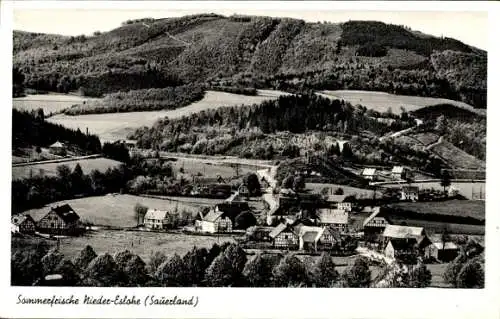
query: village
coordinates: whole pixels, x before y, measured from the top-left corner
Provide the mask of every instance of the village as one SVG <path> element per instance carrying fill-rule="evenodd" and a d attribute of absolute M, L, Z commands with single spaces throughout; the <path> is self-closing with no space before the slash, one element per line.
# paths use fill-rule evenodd
<path fill-rule="evenodd" d="M 250 172 L 253 186 L 243 182 L 238 188 L 228 184 L 221 178 L 214 184 L 196 185 L 187 196 L 194 198 L 201 197 L 226 198 L 213 205 L 202 208 L 193 216 L 188 225 L 179 223 L 179 212 L 157 207 L 147 207 L 138 217 L 137 226 L 129 230 L 141 232 L 173 233 L 206 236 L 228 235 L 232 237 L 248 252 L 262 251 L 269 253 L 284 251 L 295 251 L 304 255 L 318 255 L 325 251 L 334 256 L 364 255 L 376 261 L 409 261 L 424 260 L 428 262 L 449 262 L 459 254 L 459 246 L 451 240 L 446 228 L 432 230 L 432 235 L 418 222 L 416 226 L 410 221 L 393 220 L 386 207 L 390 203 L 411 203 L 456 198 L 459 190 L 448 186 L 445 192 L 420 188 L 412 185 L 410 176 L 414 176 L 410 168 L 395 165 L 390 172 L 380 173 L 374 168 L 359 169 L 359 175 L 373 184 L 395 183 L 400 186 L 391 189 L 391 197 L 383 200 L 376 198 L 377 191 L 373 190 L 373 198 L 356 194 L 345 195 L 342 189 L 324 189 L 322 193 L 312 193 L 305 190 L 305 179 L 320 174 L 313 171 L 296 172 L 286 178 L 279 184 L 275 178 L 277 165 Z M 78 214 L 69 204 L 61 204 L 46 209 L 45 213 L 34 218 L 28 214 L 12 215 L 11 229 L 14 236 L 32 235 L 54 240 L 68 236 L 80 236 L 86 232 L 103 231 L 84 223 Z M 262 201 L 265 209 L 257 211 L 249 206 L 249 199 Z M 60 142 L 52 146 L 55 154 L 65 154 Z M 131 144 L 132 152 L 138 152 Z"/>

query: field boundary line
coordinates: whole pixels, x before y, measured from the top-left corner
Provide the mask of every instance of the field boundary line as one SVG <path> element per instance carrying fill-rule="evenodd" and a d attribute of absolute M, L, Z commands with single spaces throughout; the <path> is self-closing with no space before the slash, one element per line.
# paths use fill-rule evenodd
<path fill-rule="evenodd" d="M 95 154 L 91 155 L 83 156 L 67 158 L 53 160 L 35 161 L 31 162 L 15 163 L 12 164 L 12 167 L 19 167 L 35 165 L 42 164 L 58 163 L 74 161 L 79 160 L 91 159 L 104 158 L 101 154 Z"/>

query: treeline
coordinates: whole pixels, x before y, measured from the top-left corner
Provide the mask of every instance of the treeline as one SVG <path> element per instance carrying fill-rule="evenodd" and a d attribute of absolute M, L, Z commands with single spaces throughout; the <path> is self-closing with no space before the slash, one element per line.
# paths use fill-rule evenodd
<path fill-rule="evenodd" d="M 204 94 L 203 88 L 198 85 L 190 84 L 184 86 L 170 87 L 155 89 L 132 90 L 127 92 L 120 92 L 108 94 L 101 100 L 91 101 L 85 104 L 71 107 L 63 112 L 68 115 L 95 114 L 105 113 L 126 112 L 151 111 L 158 110 L 170 110 L 186 106 L 203 98 Z"/>
<path fill-rule="evenodd" d="M 77 196 L 92 196 L 103 195 L 108 193 L 123 192 L 127 181 L 132 178 L 132 173 L 123 165 L 113 168 L 108 168 L 104 173 L 94 169 L 90 174 L 84 174 L 79 164 L 77 164 L 72 172 L 67 165 L 57 166 L 57 176 L 45 176 L 42 174 L 37 174 L 30 178 L 12 181 L 12 214 L 19 213 L 32 208 L 37 208 L 49 203 L 75 198 Z"/>
<path fill-rule="evenodd" d="M 12 84 L 12 96 L 13 98 L 23 96 L 24 94 L 24 82 L 25 78 L 23 73 L 17 68 L 13 67 Z"/>
<path fill-rule="evenodd" d="M 128 68 L 113 68 L 112 64 L 103 69 L 107 71 L 88 73 L 88 65 L 82 66 L 81 73 L 75 74 L 75 71 L 64 73 L 51 70 L 45 71 L 32 70 L 39 66 L 32 66 L 20 68 L 25 75 L 24 85 L 28 88 L 34 89 L 40 91 L 50 91 L 54 92 L 67 93 L 71 91 L 76 91 L 85 96 L 100 97 L 104 94 L 124 90 L 134 90 L 165 87 L 182 85 L 183 83 L 176 75 L 170 74 L 157 66 L 142 61 L 131 61 L 136 64 L 128 65 Z M 113 63 L 113 59 L 110 55 L 108 63 Z"/>
<path fill-rule="evenodd" d="M 100 153 L 101 149 L 101 144 L 99 138 L 95 135 L 88 135 L 78 130 L 69 129 L 63 126 L 47 122 L 42 109 L 30 112 L 13 109 L 12 124 L 12 145 L 13 149 L 22 147 L 41 146 L 46 147 L 58 141 L 66 143 L 72 146 L 76 146 L 84 152 L 90 154 Z"/>
<path fill-rule="evenodd" d="M 439 38 L 433 37 L 422 37 L 401 26 L 372 21 L 349 21 L 342 24 L 342 32 L 341 39 L 342 45 L 364 45 L 369 44 L 373 46 L 384 46 L 413 51 L 425 56 L 430 56 L 434 50 L 439 51 L 452 50 L 465 52 L 469 53 L 473 50 L 470 47 L 459 41 L 454 39 L 443 37 Z"/>
<path fill-rule="evenodd" d="M 121 193 L 134 192 L 134 180 L 137 176 L 144 178 L 161 176 L 163 181 L 173 177 L 173 167 L 168 163 L 163 163 L 158 160 L 145 160 L 139 157 L 132 157 L 126 165 L 122 165 L 113 168 L 109 168 L 105 171 L 93 170 L 88 174 L 84 174 L 80 165 L 76 165 L 73 171 L 66 165 L 61 165 L 57 166 L 57 174 L 54 176 L 46 176 L 37 172 L 33 172 L 33 177 L 24 179 L 12 181 L 12 214 L 19 213 L 32 208 L 40 207 L 49 203 L 84 196 L 97 196 L 109 193 Z"/>
<path fill-rule="evenodd" d="M 228 86 L 212 86 L 211 85 L 210 90 L 225 92 L 229 93 L 253 96 L 257 95 L 257 89 L 253 88 L 242 87 Z"/>
<path fill-rule="evenodd" d="M 138 256 L 127 250 L 119 252 L 112 256 L 106 253 L 98 256 L 90 246 L 85 247 L 74 260 L 70 260 L 55 249 L 49 250 L 46 245 L 40 244 L 30 247 L 13 247 L 11 261 L 11 286 L 51 285 L 44 277 L 51 274 L 59 274 L 63 278 L 56 284 L 69 286 L 116 287 L 338 287 L 367 288 L 373 284 L 368 260 L 360 256 L 340 274 L 332 258 L 326 252 L 315 261 L 303 261 L 291 253 L 284 255 L 270 255 L 258 254 L 251 259 L 239 245 L 226 243 L 220 246 L 215 243 L 210 249 L 194 247 L 183 256 L 175 255 L 168 257 L 161 252 L 156 252 L 151 255 L 150 260 L 147 264 Z M 399 287 L 416 288 L 430 285 L 431 274 L 423 264 L 410 267 L 410 279 L 399 283 Z"/>

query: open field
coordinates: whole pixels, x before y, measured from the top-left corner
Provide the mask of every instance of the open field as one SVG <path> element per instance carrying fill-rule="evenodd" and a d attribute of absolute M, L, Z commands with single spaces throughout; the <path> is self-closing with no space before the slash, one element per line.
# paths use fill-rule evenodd
<path fill-rule="evenodd" d="M 469 199 L 473 199 L 475 197 L 479 198 L 480 197 L 485 198 L 486 187 L 485 182 L 455 182 L 455 181 L 451 183 L 451 187 L 458 189 L 461 195 Z M 412 183 L 412 186 L 417 186 L 421 189 L 432 189 L 441 190 L 444 188 L 440 184 L 440 182 L 420 182 Z M 392 184 L 384 184 L 383 187 L 388 187 L 399 188 L 403 185 L 396 183 Z"/>
<path fill-rule="evenodd" d="M 458 148 L 452 144 L 445 141 L 431 146 L 429 149 L 441 157 L 445 159 L 448 164 L 454 168 L 471 169 L 480 169 L 482 170 L 486 168 L 486 163 L 467 153 Z"/>
<path fill-rule="evenodd" d="M 133 253 L 138 255 L 146 262 L 148 262 L 151 254 L 157 251 L 162 251 L 165 255 L 170 256 L 176 254 L 183 255 L 195 246 L 209 248 L 215 243 L 221 244 L 225 242 L 234 242 L 233 238 L 229 236 L 202 236 L 182 234 L 130 231 L 118 230 L 102 230 L 91 232 L 79 237 L 68 237 L 60 239 L 60 252 L 67 258 L 73 259 L 79 254 L 82 249 L 88 245 L 92 246 L 97 254 L 101 254 L 108 253 L 113 254 L 127 249 Z M 55 245 L 55 241 L 46 241 L 50 244 Z M 26 240 L 28 239 L 15 239 L 13 240 Z"/>
<path fill-rule="evenodd" d="M 32 172 L 33 176 L 40 174 L 42 169 L 44 176 L 55 176 L 57 173 L 57 166 L 63 165 L 67 165 L 72 171 L 78 162 L 81 167 L 83 172 L 86 174 L 90 173 L 94 169 L 101 171 L 105 171 L 110 167 L 114 167 L 119 166 L 121 162 L 105 158 L 92 158 L 88 159 L 85 159 L 70 161 L 46 163 L 37 164 L 20 166 L 12 167 L 12 179 L 20 179 L 29 178 Z"/>
<path fill-rule="evenodd" d="M 467 217 L 473 218 L 477 220 L 485 221 L 485 201 L 461 200 L 448 200 L 450 201 L 434 202 L 409 202 L 390 204 L 389 207 L 409 211 L 419 214 L 421 214 L 423 218 L 426 215 L 433 215 Z"/>
<path fill-rule="evenodd" d="M 335 91 L 322 91 L 321 95 L 328 97 L 342 99 L 347 101 L 354 105 L 360 104 L 370 109 L 380 112 L 386 112 L 389 106 L 394 114 L 401 114 L 401 107 L 405 108 L 407 112 L 413 111 L 428 106 L 442 104 L 449 104 L 475 112 L 479 112 L 471 106 L 465 103 L 442 98 L 423 97 L 400 95 L 396 95 L 383 92 L 371 91 L 343 90 L 339 90 Z"/>
<path fill-rule="evenodd" d="M 358 188 L 345 185 L 334 184 L 322 183 L 306 183 L 306 189 L 310 189 L 312 193 L 321 193 L 323 188 L 330 188 L 334 190 L 334 191 L 338 188 L 342 188 L 344 195 L 355 195 L 359 198 L 373 198 L 373 190 L 365 189 Z M 381 192 L 377 191 L 376 197 L 382 196 Z"/>
<path fill-rule="evenodd" d="M 66 94 L 55 94 L 46 94 L 28 95 L 24 97 L 13 98 L 13 108 L 30 111 L 35 110 L 39 108 L 43 108 L 45 115 L 49 114 L 53 112 L 58 112 L 69 107 L 76 104 L 80 104 L 84 101 L 95 100 L 95 98 L 81 97 L 81 96 Z"/>
<path fill-rule="evenodd" d="M 228 165 L 205 162 L 201 160 L 185 158 L 170 162 L 177 173 L 182 167 L 185 174 L 197 175 L 201 178 L 216 178 L 220 176 L 225 179 L 231 179 L 232 177 L 236 177 L 236 169 Z M 239 170 L 239 177 L 253 171 L 250 169 L 240 165 Z"/>
<path fill-rule="evenodd" d="M 194 213 L 198 212 L 201 207 L 207 206 L 211 206 L 205 198 L 196 203 L 196 199 L 191 198 L 179 199 L 164 199 L 144 197 L 129 195 L 115 195 L 109 194 L 104 196 L 89 197 L 64 201 L 53 203 L 47 206 L 54 206 L 65 203 L 71 205 L 76 212 L 80 215 L 82 221 L 87 221 L 97 225 L 120 227 L 132 227 L 137 225 L 137 221 L 134 215 L 134 208 L 137 203 L 147 206 L 149 208 L 153 208 L 172 211 L 176 209 L 181 212 L 185 210 Z M 32 217 L 36 219 L 47 212 L 48 207 L 39 209 L 35 209 L 27 211 Z"/>
<path fill-rule="evenodd" d="M 88 128 L 90 133 L 99 135 L 101 142 L 125 139 L 129 133 L 142 126 L 152 126 L 158 119 L 166 117 L 175 118 L 185 116 L 208 109 L 229 106 L 250 105 L 261 102 L 265 100 L 272 100 L 285 93 L 279 91 L 263 90 L 259 90 L 258 96 L 251 96 L 212 91 L 207 91 L 203 99 L 188 106 L 173 110 L 163 111 L 132 112 L 124 113 L 97 114 L 70 116 L 60 114 L 50 118 L 51 122 L 75 129 L 80 128 L 83 132 Z"/>
<path fill-rule="evenodd" d="M 439 140 L 439 136 L 436 134 L 429 132 L 425 132 L 427 133 L 417 133 L 410 136 L 417 140 L 425 146 L 427 146 L 437 142 Z"/>
<path fill-rule="evenodd" d="M 477 225 L 463 224 L 444 222 L 405 218 L 404 216 L 391 217 L 391 215 L 390 219 L 393 223 L 398 224 L 402 224 L 403 222 L 409 225 L 416 227 L 422 227 L 430 234 L 441 234 L 445 228 L 450 234 L 463 235 L 485 235 L 485 225 Z"/>

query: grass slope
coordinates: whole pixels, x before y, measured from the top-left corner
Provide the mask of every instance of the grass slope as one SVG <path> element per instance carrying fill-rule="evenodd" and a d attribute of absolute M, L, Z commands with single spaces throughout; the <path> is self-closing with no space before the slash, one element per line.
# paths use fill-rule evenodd
<path fill-rule="evenodd" d="M 12 167 L 12 176 L 13 180 L 20 179 L 29 178 L 32 173 L 34 176 L 38 175 L 43 171 L 43 176 L 53 176 L 57 175 L 57 167 L 61 165 L 67 165 L 72 171 L 78 162 L 81 166 L 83 173 L 88 174 L 93 170 L 105 171 L 109 168 L 112 168 L 118 166 L 123 163 L 117 161 L 105 158 L 90 158 L 92 159 L 87 159 L 71 161 L 66 161 L 54 163 L 46 163 Z"/>
<path fill-rule="evenodd" d="M 425 219 L 429 216 L 432 215 L 444 217 L 457 217 L 469 218 L 484 223 L 485 219 L 485 201 L 457 200 L 449 200 L 451 201 L 435 202 L 410 202 L 391 204 L 388 207 L 401 211 L 412 212 Z M 441 222 L 445 222 L 444 218 Z"/>
<path fill-rule="evenodd" d="M 232 106 L 249 105 L 260 102 L 277 98 L 281 93 L 276 91 L 265 90 L 260 92 L 255 96 L 251 96 L 212 91 L 207 91 L 203 99 L 184 107 L 173 110 L 134 112 L 106 114 L 96 114 L 72 116 L 62 115 L 57 115 L 47 120 L 73 129 L 80 128 L 83 132 L 87 127 L 90 132 L 98 135 L 102 142 L 122 139 L 126 139 L 128 134 L 132 132 L 136 129 L 143 126 L 151 126 L 158 120 L 165 117 L 172 118 L 177 118 L 208 109 L 226 106 Z"/>
<path fill-rule="evenodd" d="M 486 169 L 486 163 L 467 153 L 456 147 L 452 144 L 446 141 L 432 145 L 429 148 L 430 150 L 446 160 L 449 165 L 454 168 L 467 169 L 475 169 L 482 170 Z"/>
<path fill-rule="evenodd" d="M 400 114 L 402 106 L 407 112 L 415 111 L 428 106 L 442 104 L 449 104 L 454 106 L 472 111 L 474 111 L 474 107 L 462 102 L 439 98 L 425 97 L 402 95 L 398 95 L 381 92 L 350 90 L 338 90 L 336 91 L 324 91 L 322 92 L 325 96 L 345 100 L 354 105 L 360 104 L 368 108 L 382 113 L 391 108 L 394 114 Z"/>
<path fill-rule="evenodd" d="M 39 94 L 35 95 L 28 95 L 24 97 L 13 98 L 13 108 L 29 111 L 36 110 L 39 108 L 43 109 L 45 114 L 48 114 L 62 111 L 63 110 L 74 105 L 83 103 L 83 101 L 87 102 L 91 101 L 93 102 L 98 100 L 98 99 L 83 97 L 75 95 L 63 94 Z"/>
<path fill-rule="evenodd" d="M 137 221 L 134 215 L 134 208 L 137 202 L 150 208 L 172 211 L 176 209 L 180 212 L 184 210 L 189 212 L 196 213 L 200 210 L 200 207 L 209 206 L 208 202 L 215 204 L 217 201 L 208 201 L 202 198 L 198 205 L 195 199 L 190 198 L 170 200 L 129 195 L 110 195 L 90 197 L 70 200 L 50 204 L 43 208 L 27 211 L 33 218 L 42 217 L 47 211 L 48 207 L 66 203 L 72 206 L 73 208 L 83 221 L 91 222 L 96 225 L 120 227 L 132 227 L 137 225 Z"/>

